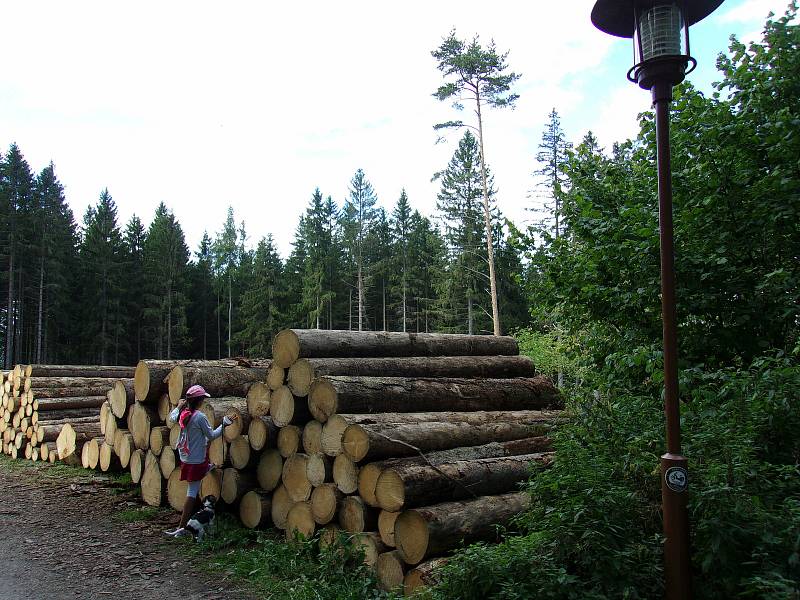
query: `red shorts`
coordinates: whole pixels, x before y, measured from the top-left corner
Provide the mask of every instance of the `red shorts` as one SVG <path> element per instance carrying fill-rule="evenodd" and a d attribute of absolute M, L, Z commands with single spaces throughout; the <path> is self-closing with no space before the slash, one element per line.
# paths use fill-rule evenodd
<path fill-rule="evenodd" d="M 181 469 L 180 480 L 184 481 L 193 482 L 202 480 L 208 472 L 209 468 L 209 460 L 206 458 L 203 463 L 195 464 L 191 464 L 181 463 Z"/>

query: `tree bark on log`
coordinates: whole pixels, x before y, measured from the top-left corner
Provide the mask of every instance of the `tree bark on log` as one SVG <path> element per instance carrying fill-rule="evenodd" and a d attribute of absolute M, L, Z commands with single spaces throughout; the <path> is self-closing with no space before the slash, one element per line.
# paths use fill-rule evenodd
<path fill-rule="evenodd" d="M 251 529 L 268 526 L 271 520 L 271 515 L 272 495 L 268 492 L 258 489 L 254 489 L 246 493 L 242 498 L 239 507 L 239 514 L 242 524 L 246 527 Z"/>
<path fill-rule="evenodd" d="M 375 487 L 383 469 L 402 468 L 412 464 L 437 466 L 442 464 L 463 461 L 538 453 L 550 451 L 552 443 L 550 437 L 542 436 L 506 442 L 492 442 L 480 446 L 464 447 L 434 452 L 426 453 L 424 458 L 420 456 L 401 458 L 393 458 L 378 462 L 365 464 L 359 471 L 358 480 L 358 490 L 363 499 L 371 506 L 378 506 L 378 502 L 375 496 Z"/>
<path fill-rule="evenodd" d="M 517 340 L 507 336 L 475 336 L 452 334 L 340 331 L 306 329 L 287 329 L 278 333 L 273 340 L 273 361 L 282 367 L 288 368 L 299 358 L 337 357 L 343 358 L 396 357 L 421 356 L 464 356 L 519 355 Z"/>
<path fill-rule="evenodd" d="M 324 376 L 350 376 L 428 378 L 474 378 L 491 379 L 525 377 L 532 377 L 536 375 L 534 364 L 530 358 L 523 356 L 436 356 L 434 357 L 355 358 L 320 358 L 298 359 L 290 368 L 288 374 L 288 386 L 296 396 L 307 396 L 312 380 Z"/>
<path fill-rule="evenodd" d="M 213 367 L 181 365 L 176 365 L 170 372 L 167 378 L 168 394 L 173 405 L 177 404 L 190 386 L 201 385 L 213 398 L 231 396 L 246 397 L 251 385 L 264 380 L 266 376 L 267 370 L 263 368 L 225 367 Z"/>
<path fill-rule="evenodd" d="M 358 414 L 344 413 L 338 413 L 337 416 L 346 420 L 348 424 L 369 425 L 388 425 L 427 422 L 467 423 L 479 425 L 488 422 L 512 422 L 527 423 L 534 422 L 538 419 L 549 419 L 556 423 L 564 421 L 563 412 L 559 410 L 515 410 L 513 411 L 473 411 L 469 412 L 447 411 L 404 413 L 393 412 L 379 413 L 362 413 Z"/>
<path fill-rule="evenodd" d="M 82 365 L 54 365 L 36 364 L 31 366 L 31 372 L 30 377 L 34 379 L 39 378 L 62 377 L 78 377 L 105 378 L 109 379 L 126 378 L 132 379 L 134 377 L 135 367 L 131 366 L 104 366 Z"/>
<path fill-rule="evenodd" d="M 34 397 L 41 402 L 41 399 L 48 398 L 88 397 L 93 396 L 102 396 L 105 398 L 112 384 L 111 380 L 102 380 L 106 383 L 88 385 L 67 387 L 45 387 L 32 389 Z"/>
<path fill-rule="evenodd" d="M 94 377 L 39 377 L 31 380 L 31 388 L 36 396 L 40 395 L 34 390 L 47 389 L 65 389 L 95 387 L 102 387 L 107 391 L 113 386 L 113 379 L 111 382 L 108 378 Z M 104 395 L 105 393 L 97 395 Z"/>
<path fill-rule="evenodd" d="M 489 380 L 456 378 L 443 379 L 419 378 L 345 377 L 331 376 L 318 379 L 312 383 L 308 398 L 309 408 L 315 419 L 325 422 L 330 415 L 338 413 L 364 413 L 442 411 L 531 410 L 560 407 L 561 399 L 558 391 L 549 379 L 543 377 Z"/>
<path fill-rule="evenodd" d="M 68 409 L 48 411 L 43 412 L 40 416 L 37 411 L 37 424 L 43 421 L 64 420 L 72 422 L 91 417 L 95 420 L 99 420 L 100 408 L 77 408 L 75 409 Z"/>
<path fill-rule="evenodd" d="M 44 398 L 38 399 L 38 411 L 44 413 L 54 411 L 60 411 L 74 409 L 88 409 L 86 408 L 98 409 L 99 415 L 99 409 L 106 400 L 106 395 L 98 395 L 100 396 L 78 397 L 54 398 Z"/>
<path fill-rule="evenodd" d="M 514 517 L 522 512 L 529 506 L 530 496 L 525 491 L 503 495 L 487 496 L 467 501 L 447 502 L 431 506 L 404 511 L 395 521 L 395 541 L 403 559 L 409 564 L 416 564 L 428 557 L 441 555 L 464 543 L 469 544 L 479 541 L 490 541 L 498 539 L 498 526 L 507 525 Z"/>
<path fill-rule="evenodd" d="M 503 442 L 545 435 L 553 429 L 552 420 L 545 417 L 532 416 L 528 422 L 486 422 L 482 424 L 426 422 L 390 425 L 350 425 L 344 431 L 341 444 L 343 452 L 356 462 L 363 460 L 374 460 L 391 457 L 417 456 L 419 452 L 438 451 L 467 446 L 477 446 L 493 442 Z"/>
<path fill-rule="evenodd" d="M 552 460 L 552 453 L 533 454 L 447 463 L 436 466 L 414 464 L 384 468 L 376 483 L 375 494 L 379 506 L 384 510 L 396 512 L 404 508 L 429 505 L 446 500 L 466 499 L 484 495 L 495 495 L 512 491 L 531 476 L 531 463 L 546 465 Z"/>
<path fill-rule="evenodd" d="M 405 596 L 409 597 L 426 588 L 436 585 L 439 581 L 439 569 L 448 562 L 448 557 L 440 557 L 422 563 L 407 572 L 403 580 L 403 592 Z"/>

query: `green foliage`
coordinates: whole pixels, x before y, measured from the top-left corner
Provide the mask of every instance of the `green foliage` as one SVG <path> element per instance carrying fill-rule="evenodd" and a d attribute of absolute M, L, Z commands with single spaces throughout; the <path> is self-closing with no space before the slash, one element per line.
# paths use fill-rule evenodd
<path fill-rule="evenodd" d="M 318 538 L 287 543 L 283 536 L 270 532 L 260 532 L 242 528 L 234 518 L 224 514 L 218 517 L 217 533 L 199 545 L 192 545 L 192 552 L 203 557 L 212 569 L 244 581 L 261 597 L 276 599 L 316 600 L 320 598 L 335 598 L 343 600 L 382 599 L 391 597 L 376 589 L 375 573 L 363 564 L 363 554 L 350 541 L 346 535 L 341 535 L 340 544 L 319 549 Z"/>
<path fill-rule="evenodd" d="M 157 516 L 160 512 L 158 508 L 146 506 L 123 510 L 114 513 L 113 518 L 118 521 L 125 523 L 131 523 L 151 520 Z"/>
<path fill-rule="evenodd" d="M 630 380 L 626 363 L 609 364 L 607 378 L 620 383 L 601 391 L 600 399 L 589 392 L 569 398 L 570 423 L 555 434 L 556 457 L 552 468 L 537 473 L 529 483 L 533 506 L 518 524 L 526 532 L 496 547 L 475 546 L 460 554 L 444 568 L 445 582 L 434 592 L 433 598 L 657 598 L 663 593 L 659 458 L 663 451 L 663 411 L 658 395 L 635 394 L 623 385 Z M 684 449 L 690 460 L 690 500 L 695 591 L 697 598 L 796 598 L 800 592 L 800 473 L 797 468 L 800 446 L 796 432 L 800 426 L 800 366 L 787 358 L 759 359 L 750 369 L 686 372 L 681 383 L 691 394 L 684 410 Z"/>

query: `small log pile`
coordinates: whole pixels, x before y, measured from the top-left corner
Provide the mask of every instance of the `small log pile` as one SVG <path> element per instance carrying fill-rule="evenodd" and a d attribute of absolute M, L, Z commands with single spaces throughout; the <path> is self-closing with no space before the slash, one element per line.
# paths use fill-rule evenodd
<path fill-rule="evenodd" d="M 2 452 L 12 457 L 53 462 L 60 460 L 75 465 L 83 463 L 83 457 L 92 458 L 96 466 L 100 459 L 100 443 L 88 444 L 92 440 L 103 439 L 103 406 L 108 403 L 110 391 L 116 382 L 123 387 L 132 385 L 134 368 L 121 366 L 43 365 L 18 365 L 8 372 L 0 372 L 0 384 L 2 388 L 2 401 L 0 405 L 0 434 L 2 438 Z"/>
<path fill-rule="evenodd" d="M 143 360 L 135 367 L 27 367 L 3 376 L 3 407 L 0 418 L 4 452 L 50 458 L 53 453 L 63 460 L 102 470 L 128 469 L 146 504 L 181 509 L 186 492 L 175 447 L 180 428 L 167 417 L 191 385 L 200 384 L 212 395 L 201 407 L 213 428 L 227 415 L 237 417 L 209 447 L 209 460 L 217 466 L 202 482 L 201 495 L 214 495 L 237 513 L 246 528 L 275 527 L 291 538 L 322 530 L 321 544 L 335 544 L 341 531 L 359 544 L 384 589 L 404 589 L 407 594 L 435 581 L 435 570 L 461 543 L 495 539 L 497 528 L 525 509 L 528 497 L 518 489 L 531 473 L 531 464 L 547 465 L 552 459 L 549 432 L 561 422 L 560 396 L 550 380 L 537 375 L 530 359 L 520 356 L 515 339 L 508 337 L 289 329 L 279 333 L 273 341 L 273 359 L 268 361 L 222 360 L 213 361 Z M 45 413 L 58 418 L 41 421 Z"/>

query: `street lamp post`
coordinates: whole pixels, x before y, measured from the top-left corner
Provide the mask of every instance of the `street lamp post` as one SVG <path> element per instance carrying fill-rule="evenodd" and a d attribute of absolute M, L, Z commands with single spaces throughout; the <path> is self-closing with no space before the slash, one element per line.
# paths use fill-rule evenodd
<path fill-rule="evenodd" d="M 669 106 L 672 99 L 672 88 L 697 66 L 689 51 L 689 27 L 708 16 L 721 5 L 724 0 L 597 0 L 591 15 L 592 21 L 598 29 L 615 36 L 634 39 L 634 65 L 628 72 L 628 79 L 651 92 L 656 116 L 662 308 L 667 451 L 661 458 L 661 478 L 665 545 L 665 567 L 666 599 L 671 600 L 686 600 L 691 598 L 691 579 L 687 493 L 688 481 L 687 458 L 682 455 L 680 435 L 680 410 L 678 393 L 677 338 L 673 237 L 671 172 L 669 138 Z"/>

